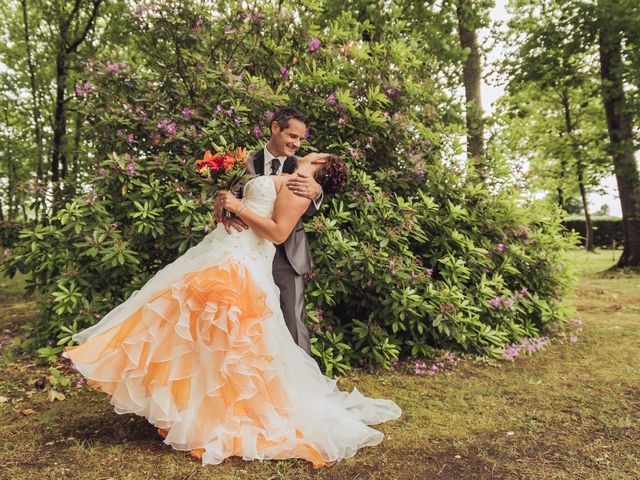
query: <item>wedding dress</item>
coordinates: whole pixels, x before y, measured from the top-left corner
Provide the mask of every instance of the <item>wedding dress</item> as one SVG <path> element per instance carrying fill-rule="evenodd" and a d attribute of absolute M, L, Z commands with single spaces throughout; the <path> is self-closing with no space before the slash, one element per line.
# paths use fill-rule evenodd
<path fill-rule="evenodd" d="M 400 417 L 401 409 L 392 400 L 367 398 L 355 389 L 350 393 L 338 391 L 335 381 L 323 375 L 315 361 L 296 345 L 287 328 L 279 306 L 279 293 L 272 276 L 272 261 L 276 247 L 249 230 L 229 234 L 219 224 L 203 241 L 157 273 L 141 288 L 97 323 L 73 336 L 79 345 L 66 348 L 63 354 L 94 387 L 107 393 L 118 414 L 132 413 L 146 417 L 165 437 L 164 442 L 177 450 L 189 451 L 204 463 L 217 464 L 231 456 L 253 459 L 304 458 L 319 467 L 354 455 L 360 447 L 377 445 L 384 438 L 382 433 L 368 426 Z M 271 176 L 260 176 L 247 183 L 243 200 L 247 207 L 262 216 L 271 217 L 277 193 Z"/>

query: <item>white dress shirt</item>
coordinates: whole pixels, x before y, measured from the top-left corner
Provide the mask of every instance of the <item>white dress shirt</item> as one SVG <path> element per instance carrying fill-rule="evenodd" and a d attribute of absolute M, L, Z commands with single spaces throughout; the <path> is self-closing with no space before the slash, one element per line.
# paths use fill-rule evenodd
<path fill-rule="evenodd" d="M 271 175 L 271 169 L 272 159 L 276 158 L 281 161 L 276 175 L 281 175 L 283 170 L 284 163 L 288 156 L 281 156 L 275 157 L 268 149 L 265 144 L 264 151 L 264 169 L 265 175 Z M 323 200 L 323 193 L 321 189 L 321 193 L 318 199 L 312 200 L 316 209 L 319 210 Z"/>
<path fill-rule="evenodd" d="M 278 158 L 280 161 L 280 165 L 277 172 L 277 175 L 281 175 L 282 173 L 284 163 L 287 158 L 286 156 L 282 156 L 276 157 L 268 150 L 266 146 L 264 148 L 264 169 L 265 175 L 271 175 L 271 166 L 273 158 Z"/>

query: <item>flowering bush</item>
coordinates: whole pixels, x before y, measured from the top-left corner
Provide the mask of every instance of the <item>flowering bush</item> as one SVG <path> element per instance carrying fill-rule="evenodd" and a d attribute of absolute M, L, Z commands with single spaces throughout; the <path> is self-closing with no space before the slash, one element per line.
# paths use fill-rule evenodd
<path fill-rule="evenodd" d="M 503 346 L 542 334 L 566 316 L 560 301 L 569 278 L 562 264 L 562 249 L 570 243 L 554 215 L 520 208 L 516 194 L 495 180 L 482 184 L 455 163 L 455 140 L 464 129 L 456 105 L 434 81 L 433 61 L 417 40 L 391 25 L 374 41 L 362 41 L 365 26 L 346 11 L 328 22 L 312 4 L 295 15 L 285 7 L 266 7 L 249 12 L 229 5 L 212 17 L 209 6 L 194 2 L 168 2 L 161 4 L 138 4 L 129 23 L 142 52 L 135 66 L 113 59 L 96 59 L 86 64 L 86 79 L 76 88 L 76 99 L 92 124 L 94 168 L 82 179 L 84 192 L 63 208 L 46 225 L 22 232 L 22 240 L 5 263 L 10 273 L 19 270 L 31 273 L 30 288 L 44 293 L 41 314 L 29 335 L 35 345 L 57 336 L 61 345 L 69 341 L 70 334 L 93 323 L 140 286 L 157 270 L 200 240 L 211 220 L 211 200 L 201 193 L 192 166 L 215 138 L 252 148 L 260 148 L 275 109 L 282 104 L 294 105 L 310 115 L 307 150 L 335 151 L 348 157 L 352 174 L 346 194 L 325 200 L 322 211 L 306 223 L 317 267 L 308 277 L 307 295 L 313 352 L 329 374 L 341 373 L 356 365 L 390 365 L 397 357 L 435 358 L 442 349 L 502 357 Z"/>

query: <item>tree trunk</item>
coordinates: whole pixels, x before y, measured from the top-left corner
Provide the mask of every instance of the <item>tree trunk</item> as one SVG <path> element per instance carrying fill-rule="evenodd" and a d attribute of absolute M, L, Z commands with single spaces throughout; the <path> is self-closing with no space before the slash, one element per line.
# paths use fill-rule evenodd
<path fill-rule="evenodd" d="M 483 140 L 484 126 L 481 96 L 481 78 L 482 74 L 480 62 L 480 54 L 477 37 L 476 28 L 473 21 L 473 5 L 472 0 L 458 0 L 456 10 L 460 43 L 464 49 L 469 49 L 469 53 L 463 64 L 463 81 L 465 90 L 466 106 L 467 152 L 468 160 L 474 164 L 478 173 L 483 180 L 486 175 L 484 161 L 484 144 Z"/>
<path fill-rule="evenodd" d="M 579 189 L 585 217 L 586 236 L 585 240 L 586 244 L 585 246 L 587 251 L 592 252 L 595 250 L 594 243 L 594 235 L 593 226 L 589 212 L 588 203 L 584 181 L 584 165 L 580 157 L 581 154 L 574 141 L 573 136 L 574 127 L 570 108 L 569 95 L 566 91 L 562 93 L 561 98 L 564 110 L 565 126 L 565 130 L 571 144 L 575 156 L 577 176 Z"/>
<path fill-rule="evenodd" d="M 36 79 L 36 75 L 31 48 L 31 38 L 29 30 L 28 13 L 26 0 L 21 0 L 23 19 L 24 38 L 27 56 L 26 57 L 29 74 L 32 100 L 32 113 L 34 129 L 34 134 L 37 151 L 36 168 L 37 187 L 42 188 L 44 183 L 44 152 L 43 139 L 41 127 L 41 119 L 39 98 Z M 41 205 L 44 211 L 44 194 L 36 193 L 36 200 L 34 206 L 35 215 L 34 222 L 38 222 L 38 212 Z M 43 188 L 42 192 L 46 191 Z"/>
<path fill-rule="evenodd" d="M 75 187 L 77 183 L 80 172 L 80 163 L 82 143 L 82 125 L 84 118 L 83 114 L 79 111 L 77 111 L 75 117 L 74 140 L 71 164 L 72 165 L 71 178 L 68 183 L 69 189 L 68 194 L 69 198 L 75 194 Z"/>
<path fill-rule="evenodd" d="M 7 168 L 7 188 L 8 212 L 7 219 L 10 223 L 14 219 L 17 206 L 16 196 L 15 194 L 17 179 L 17 173 L 15 163 L 13 156 L 13 143 L 11 138 L 9 137 L 6 142 L 6 148 L 7 156 L 6 154 Z M 9 126 L 8 106 L 4 106 L 5 125 Z"/>
<path fill-rule="evenodd" d="M 632 117 L 626 103 L 623 85 L 623 68 L 621 52 L 621 37 L 614 24 L 605 14 L 606 9 L 600 1 L 599 10 L 599 50 L 603 100 L 612 152 L 614 169 L 618 187 L 623 218 L 624 242 L 623 252 L 616 267 L 640 267 L 640 178 L 633 151 Z"/>
<path fill-rule="evenodd" d="M 51 177 L 53 193 L 53 212 L 56 212 L 61 201 L 61 173 L 60 168 L 61 164 L 66 166 L 66 155 L 64 142 L 66 133 L 66 119 L 65 98 L 67 67 L 67 58 L 64 45 L 65 41 L 61 37 L 59 49 L 56 59 L 56 100 L 54 114 L 52 155 L 51 160 Z"/>
<path fill-rule="evenodd" d="M 67 114 L 65 102 L 66 85 L 68 70 L 68 61 L 84 40 L 97 19 L 99 7 L 103 0 L 93 0 L 92 10 L 86 23 L 76 38 L 69 39 L 68 35 L 73 21 L 78 17 L 82 4 L 82 0 L 75 0 L 70 14 L 66 17 L 62 14 L 59 20 L 59 37 L 58 50 L 56 58 L 56 98 L 53 129 L 54 131 L 51 164 L 52 181 L 54 194 L 53 205 L 53 213 L 57 211 L 61 202 L 64 190 L 61 184 L 67 177 L 68 169 L 65 140 Z M 72 32 L 78 29 L 71 29 Z"/>
<path fill-rule="evenodd" d="M 566 201 L 564 193 L 564 183 L 566 174 L 567 164 L 566 160 L 562 157 L 560 160 L 560 170 L 556 177 L 558 179 L 557 194 L 557 201 L 558 205 L 561 209 L 565 210 L 565 203 Z"/>
<path fill-rule="evenodd" d="M 578 162 L 577 168 L 578 184 L 582 202 L 584 213 L 586 230 L 585 247 L 587 251 L 591 252 L 595 251 L 593 225 L 589 211 L 585 185 L 584 182 L 584 167 L 581 162 Z"/>

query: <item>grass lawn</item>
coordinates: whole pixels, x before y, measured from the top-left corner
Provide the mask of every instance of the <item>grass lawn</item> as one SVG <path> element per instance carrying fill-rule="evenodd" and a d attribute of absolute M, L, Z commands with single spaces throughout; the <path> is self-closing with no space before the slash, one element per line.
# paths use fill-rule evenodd
<path fill-rule="evenodd" d="M 233 458 L 218 466 L 203 465 L 183 452 L 172 451 L 143 417 L 115 414 L 106 396 L 83 385 L 65 390 L 66 399 L 48 402 L 47 367 L 4 353 L 0 361 L 0 462 L 2 479 L 269 479 L 572 479 L 640 479 L 640 276 L 631 274 L 600 275 L 613 261 L 612 252 L 589 254 L 577 251 L 570 254 L 580 274 L 571 299 L 583 321 L 576 338 L 564 335 L 555 338 L 541 351 L 514 361 L 466 362 L 433 377 L 386 372 L 378 374 L 356 373 L 340 380 L 342 388 L 356 387 L 365 394 L 394 399 L 404 411 L 402 418 L 379 427 L 387 435 L 380 446 L 362 449 L 355 457 L 317 471 L 301 460 L 248 462 Z M 16 326 L 34 313 L 32 304 L 18 296 L 22 285 L 0 278 L 0 346 L 5 347 L 16 332 Z"/>

